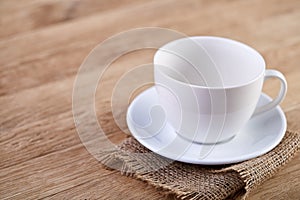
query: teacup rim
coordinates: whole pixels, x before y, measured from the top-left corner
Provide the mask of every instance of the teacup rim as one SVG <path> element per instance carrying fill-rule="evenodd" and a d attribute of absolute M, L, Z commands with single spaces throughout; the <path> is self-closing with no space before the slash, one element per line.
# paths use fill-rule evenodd
<path fill-rule="evenodd" d="M 153 61 L 154 66 L 155 68 L 158 53 L 162 51 L 168 51 L 164 49 L 163 48 L 168 46 L 174 43 L 184 40 L 196 38 L 207 39 L 216 39 L 225 41 L 237 44 L 238 45 L 251 51 L 259 57 L 263 64 L 263 68 L 261 72 L 253 79 L 244 83 L 234 85 L 226 86 L 207 86 L 197 85 L 192 83 L 188 83 L 178 80 L 167 75 L 160 70 L 158 69 L 161 73 L 164 76 L 170 80 L 182 85 L 201 89 L 210 89 L 214 90 L 227 89 L 231 89 L 243 87 L 249 85 L 250 85 L 255 82 L 263 76 L 264 76 L 266 68 L 266 63 L 262 55 L 257 50 L 250 46 L 246 44 L 239 41 L 228 38 L 216 36 L 208 36 L 204 35 L 206 36 L 189 36 L 174 40 L 167 43 L 160 47 L 156 52 L 154 56 Z"/>

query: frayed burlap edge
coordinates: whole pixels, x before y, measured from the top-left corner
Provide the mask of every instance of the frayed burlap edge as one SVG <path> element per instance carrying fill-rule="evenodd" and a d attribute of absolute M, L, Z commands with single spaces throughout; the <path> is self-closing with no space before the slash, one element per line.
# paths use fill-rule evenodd
<path fill-rule="evenodd" d="M 251 192 L 263 182 L 271 177 L 279 170 L 290 160 L 293 158 L 300 149 L 300 134 L 292 131 L 287 131 L 285 137 L 279 145 L 271 151 L 264 155 L 253 159 L 221 168 L 211 167 L 201 167 L 178 162 L 172 165 L 179 165 L 188 168 L 195 167 L 195 171 L 203 172 L 223 176 L 224 174 L 237 182 L 236 184 L 232 183 L 232 188 L 225 192 L 221 193 L 219 191 L 205 191 L 205 194 L 188 188 L 178 184 L 167 184 L 156 178 L 160 174 L 148 173 L 151 169 L 153 163 L 166 166 L 171 161 L 158 155 L 154 157 L 148 158 L 147 157 L 143 160 L 137 158 L 130 153 L 146 153 L 150 151 L 148 150 L 138 143 L 132 138 L 126 140 L 116 149 L 110 152 L 102 152 L 100 157 L 102 162 L 108 169 L 119 169 L 122 175 L 130 176 L 146 182 L 150 185 L 162 190 L 166 194 L 171 194 L 180 199 L 226 199 L 246 199 Z M 151 158 L 152 162 L 147 164 Z M 134 147 L 130 145 L 139 145 Z M 183 170 L 184 168 L 178 169 Z M 216 192 L 219 194 L 214 194 Z"/>
<path fill-rule="evenodd" d="M 246 193 L 243 195 L 243 199 L 246 199 L 251 192 L 265 181 L 270 178 L 275 174 L 293 158 L 299 152 L 300 148 L 300 133 L 291 131 L 288 130 L 285 135 L 282 141 L 279 145 L 269 152 L 257 158 L 253 159 L 237 164 L 231 166 L 223 170 L 233 170 L 237 172 L 245 183 L 245 187 Z"/>
<path fill-rule="evenodd" d="M 218 172 L 214 169 L 199 169 L 199 166 L 191 165 L 193 166 L 187 166 L 188 164 L 177 162 L 172 163 L 166 167 L 168 169 L 176 167 L 181 171 L 185 168 L 189 168 L 194 172 L 201 171 L 201 174 L 209 174 L 218 178 L 211 178 L 219 182 L 219 177 L 223 177 L 220 179 L 222 180 L 226 179 L 227 185 L 230 181 L 230 186 L 222 186 L 216 189 L 218 190 L 205 190 L 201 192 L 193 190 L 183 184 L 182 185 L 171 182 L 166 182 L 159 177 L 160 171 L 151 171 L 146 166 L 146 169 L 142 167 L 141 160 L 135 156 L 129 155 L 125 152 L 116 151 L 109 155 L 110 156 L 104 155 L 102 161 L 108 169 L 118 169 L 122 175 L 128 176 L 143 181 L 152 186 L 160 190 L 160 192 L 166 195 L 172 195 L 179 199 L 203 200 L 212 199 L 227 199 L 225 198 L 234 199 L 239 196 L 235 194 L 239 194 L 243 190 L 244 184 L 242 180 L 240 179 L 239 174 L 232 170 L 225 172 Z M 165 160 L 166 159 L 159 156 L 154 158 L 155 159 L 154 164 L 159 159 Z"/>

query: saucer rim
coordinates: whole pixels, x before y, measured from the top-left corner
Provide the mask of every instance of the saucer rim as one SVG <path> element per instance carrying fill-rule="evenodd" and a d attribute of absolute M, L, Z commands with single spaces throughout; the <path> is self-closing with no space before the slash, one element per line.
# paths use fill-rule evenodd
<path fill-rule="evenodd" d="M 126 115 L 126 122 L 129 130 L 132 136 L 140 143 L 145 147 L 151 151 L 166 158 L 173 160 L 191 164 L 204 165 L 219 165 L 239 163 L 240 162 L 258 157 L 267 153 L 276 147 L 282 140 L 285 135 L 287 128 L 287 122 L 286 117 L 283 111 L 279 105 L 272 109 L 265 112 L 270 112 L 276 110 L 281 119 L 282 125 L 281 129 L 277 131 L 277 135 L 276 140 L 272 141 L 269 145 L 265 145 L 262 149 L 263 151 L 259 150 L 243 155 L 233 159 L 228 159 L 228 156 L 224 159 L 212 159 L 210 160 L 205 158 L 201 160 L 189 157 L 190 156 L 184 156 L 184 153 L 183 153 L 175 159 L 170 154 L 172 153 L 168 153 L 160 152 L 158 153 L 152 150 L 153 148 L 144 140 L 138 138 L 138 133 L 135 133 L 133 126 L 135 125 L 130 121 L 129 116 L 131 112 L 132 114 L 132 109 L 136 102 L 141 98 L 148 92 L 151 90 L 155 90 L 155 85 L 141 92 L 138 96 L 136 96 L 130 104 L 127 110 Z M 269 101 L 273 100 L 268 95 L 262 92 L 260 96 L 261 96 Z M 233 139 L 221 145 L 230 145 L 234 141 L 236 137 L 233 138 Z M 208 144 L 203 144 L 197 143 L 190 141 L 190 143 L 195 145 L 202 146 Z"/>

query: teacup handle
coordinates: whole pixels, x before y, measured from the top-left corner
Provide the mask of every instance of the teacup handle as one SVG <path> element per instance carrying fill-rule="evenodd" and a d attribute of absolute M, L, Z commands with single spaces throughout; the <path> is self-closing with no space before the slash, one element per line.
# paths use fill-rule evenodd
<path fill-rule="evenodd" d="M 285 78 L 283 74 L 280 72 L 276 70 L 269 69 L 265 71 L 264 81 L 265 81 L 270 78 L 277 78 L 279 79 L 281 83 L 281 87 L 278 95 L 274 100 L 267 104 L 256 108 L 253 115 L 261 114 L 262 113 L 270 110 L 280 104 L 283 100 L 286 94 L 287 90 L 287 83 Z"/>

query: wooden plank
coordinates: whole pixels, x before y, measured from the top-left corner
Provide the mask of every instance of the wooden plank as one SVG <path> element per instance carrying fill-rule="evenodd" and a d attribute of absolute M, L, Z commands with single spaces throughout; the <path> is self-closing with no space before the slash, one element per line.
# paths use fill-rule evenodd
<path fill-rule="evenodd" d="M 266 59 L 268 66 L 282 71 L 286 76 L 289 86 L 288 94 L 282 106 L 287 116 L 288 128 L 299 131 L 300 95 L 300 70 L 298 60 L 300 49 L 300 27 L 298 23 L 300 16 L 300 1 L 295 0 L 285 1 L 278 0 L 264 1 L 235 1 L 225 0 L 217 1 L 201 0 L 175 1 L 171 0 L 161 1 L 134 1 L 130 0 L 114 1 L 37 0 L 11 1 L 0 1 L 0 148 L 0 199 L 35 199 L 42 198 L 65 199 L 107 199 L 163 199 L 163 195 L 153 187 L 141 182 L 104 169 L 84 148 L 75 129 L 72 113 L 72 89 L 78 67 L 89 52 L 95 45 L 112 35 L 131 28 L 146 26 L 158 26 L 172 28 L 190 35 L 216 35 L 233 38 L 249 44 L 260 51 Z M 111 111 L 112 90 L 121 76 L 138 65 L 151 62 L 154 51 L 141 51 L 125 55 L 112 64 L 100 81 L 96 93 L 96 109 L 98 120 L 110 140 L 117 143 L 126 137 L 114 121 Z M 300 161 L 299 155 L 281 171 L 262 185 L 251 195 L 250 199 L 274 198 L 287 199 L 299 199 Z M 263 90 L 274 98 L 280 85 L 275 81 L 268 81 Z M 117 114 L 124 126 L 127 105 L 118 105 Z M 138 79 L 151 80 L 151 73 L 137 76 Z M 99 139 L 96 134 L 88 139 L 93 142 Z M 130 98 L 125 92 L 120 95 Z"/>
<path fill-rule="evenodd" d="M 43 157 L 43 156 L 28 161 L 8 168 L 2 169 L 0 173 L 1 181 L 0 188 L 0 196 L 3 198 L 25 199 L 30 198 L 32 199 L 41 198 L 51 194 L 59 192 L 87 181 L 99 176 L 100 180 L 102 175 L 104 178 L 106 175 L 114 173 L 106 170 L 101 170 L 101 167 L 95 159 L 88 154 L 84 148 L 80 145 L 66 151 L 64 150 L 60 151 L 59 154 L 51 154 Z"/>
<path fill-rule="evenodd" d="M 54 82 L 19 92 L 13 95 L 0 97 L 0 104 L 7 109 L 0 111 L 0 118 L 5 119 L 1 121 L 0 149 L 3 154 L 0 166 L 1 168 L 17 164 L 38 156 L 54 152 L 80 143 L 75 132 L 73 118 L 71 111 L 71 99 L 74 76 L 62 81 Z M 122 75 L 134 67 L 151 61 L 151 56 L 141 53 L 125 56 L 113 64 L 106 73 L 102 80 L 103 86 L 98 88 L 96 95 L 96 108 L 100 123 L 107 134 L 118 131 L 118 128 L 114 122 L 111 112 L 111 99 L 113 88 Z M 298 93 L 300 86 L 295 84 L 291 84 L 286 99 L 282 105 L 283 109 L 288 111 L 299 105 L 300 94 Z M 276 96 L 279 87 L 274 87 L 274 82 L 271 81 L 266 83 L 265 92 L 272 96 Z M 287 73 L 287 81 L 292 82 L 297 81 L 300 75 L 300 71 Z M 125 117 L 126 107 L 119 107 L 119 115 L 125 125 Z M 149 79 L 149 75 L 145 73 L 145 76 L 137 77 L 140 79 Z M 16 150 L 22 151 L 24 155 L 20 156 L 15 154 Z M 131 60 L 137 55 L 140 59 Z M 10 115 L 10 113 L 17 113 L 17 115 Z M 46 139 L 51 137 L 51 141 Z M 145 52 L 149 54 L 154 52 Z M 130 94 L 124 94 L 125 96 Z"/>
<path fill-rule="evenodd" d="M 0 46 L 1 57 L 0 66 L 5 66 L 5 63 L 15 63 L 17 58 L 18 63 L 31 60 L 30 58 L 44 57 L 49 54 L 62 50 L 67 46 L 76 46 L 94 41 L 94 45 L 92 47 L 113 34 L 118 33 L 127 29 L 137 27 L 142 25 L 146 26 L 151 24 L 151 20 L 155 15 L 154 10 L 156 10 L 156 15 L 166 11 L 162 7 L 169 5 L 170 1 L 169 0 L 158 3 L 152 2 L 142 5 L 133 6 L 126 9 L 121 9 L 80 19 L 76 20 L 76 23 L 74 22 L 63 23 L 56 26 L 51 27 L 39 30 L 35 33 L 22 34 L 18 37 L 4 40 L 0 42 Z M 32 47 L 27 52 L 22 50 L 28 46 Z M 131 20 L 139 16 L 139 21 Z M 129 18 L 126 23 L 123 22 L 124 18 Z M 176 3 L 172 6 L 176 7 L 180 3 Z M 188 9 L 188 5 L 182 8 Z M 152 20 L 159 21 L 156 18 Z M 40 42 L 36 42 L 37 38 Z M 141 10 L 142 7 L 146 10 Z M 18 49 L 14 48 L 18 46 Z M 185 4 L 189 5 L 188 2 Z M 147 23 L 148 19 L 150 22 Z"/>
<path fill-rule="evenodd" d="M 2 101 L 2 106 L 7 106 L 7 109 L 2 111 L 0 119 L 6 119 L 1 122 L 0 146 L 1 158 L 0 168 L 4 168 L 28 160 L 70 147 L 81 143 L 76 132 L 74 125 L 74 121 L 71 108 L 71 93 L 72 83 L 66 86 L 67 81 L 59 85 L 63 88 L 60 90 L 51 90 L 53 84 L 26 92 L 27 96 L 27 99 L 24 98 L 24 92 Z M 96 102 L 101 106 L 101 112 L 98 113 L 101 125 L 107 134 L 113 133 L 119 130 L 112 120 L 112 116 L 109 109 L 109 101 L 106 99 L 100 99 Z M 9 112 L 19 113 L 15 115 L 10 115 Z M 40 102 L 40 104 L 36 106 L 36 102 Z M 52 99 L 54 101 L 48 101 L 48 99 Z M 46 95 L 37 95 L 43 93 Z M 29 103 L 24 104 L 27 100 Z M 60 84 L 56 84 L 55 88 Z M 21 151 L 21 154 L 16 153 Z M 5 118 L 6 115 L 10 116 Z"/>
<path fill-rule="evenodd" d="M 76 23 L 68 23 L 34 32 L 24 37 L 19 37 L 7 42 L 0 43 L 1 68 L 3 68 L 0 73 L 0 95 L 9 94 L 24 89 L 40 85 L 44 82 L 57 81 L 75 73 L 84 58 L 97 43 L 105 38 L 108 25 L 104 24 L 97 27 L 93 26 L 98 21 L 102 21 L 104 16 L 106 21 L 119 21 L 126 16 L 131 17 L 141 14 L 140 6 L 127 10 L 127 12 L 123 11 L 119 15 L 115 15 L 115 13 L 99 14 Z M 273 66 L 278 66 L 282 64 L 275 61 L 279 59 L 284 60 L 288 60 L 287 56 L 297 56 L 300 38 L 300 28 L 294 23 L 290 23 L 289 29 L 293 30 L 295 37 L 287 37 L 285 32 L 277 33 L 276 37 L 270 38 L 266 36 L 269 30 L 265 25 L 267 23 L 275 23 L 279 26 L 273 27 L 273 31 L 275 32 L 281 29 L 281 24 L 286 24 L 286 20 L 295 21 L 300 17 L 300 14 L 296 12 L 286 12 L 286 9 L 291 7 L 290 3 L 279 11 L 277 6 L 273 8 L 280 17 L 265 16 L 261 26 L 253 21 L 247 25 L 248 32 L 253 33 L 257 28 L 261 28 L 261 35 L 257 36 L 248 34 L 243 34 L 243 38 L 236 38 L 248 43 L 259 50 L 265 55 L 272 55 L 267 57 L 267 61 Z M 238 14 L 234 15 L 230 15 L 220 29 L 217 20 L 208 26 L 190 26 L 186 28 L 186 21 L 182 21 L 180 17 L 174 18 L 171 24 L 177 24 L 179 30 L 183 30 L 194 35 L 203 32 L 218 32 L 222 35 L 226 36 L 230 33 L 234 38 L 242 34 L 233 32 L 237 27 L 233 22 Z M 165 21 L 155 21 L 154 15 L 160 15 L 164 13 L 164 10 L 157 10 L 158 6 L 164 7 L 166 3 L 159 5 L 152 3 L 146 5 L 148 11 L 155 10 L 144 17 L 140 18 L 141 22 L 152 21 L 158 25 L 163 25 Z M 186 14 L 191 21 L 199 20 L 199 23 L 205 23 L 205 19 L 211 17 L 211 13 L 218 12 L 219 6 L 215 5 L 205 12 Z M 182 5 L 182 11 L 191 9 L 192 4 Z M 27 45 L 32 46 L 29 51 L 22 51 Z M 228 9 L 235 8 L 235 4 L 228 4 Z M 287 70 L 295 66 L 284 68 L 285 62 L 280 69 Z M 285 51 L 290 53 L 284 56 L 276 56 L 284 53 Z M 28 69 L 36 71 L 38 73 L 28 73 Z M 98 32 L 104 33 L 99 37 L 94 34 Z M 40 42 L 36 45 L 35 38 L 39 38 Z M 127 23 L 128 28 L 136 22 Z M 56 35 L 63 35 L 58 40 Z M 17 46 L 20 52 L 15 52 Z M 17 84 L 10 84 L 13 80 Z M 19 56 L 17 61 L 14 56 Z M 294 51 L 287 51 L 292 48 Z M 71 32 L 79 33 L 75 35 Z M 279 38 L 282 41 L 278 42 Z"/>
<path fill-rule="evenodd" d="M 1 175 L 7 172 L 6 179 L 2 179 L 0 187 L 1 198 L 25 199 L 32 199 L 50 197 L 56 199 L 64 198 L 68 199 L 73 198 L 95 198 L 99 199 L 108 198 L 114 199 L 127 196 L 132 199 L 136 199 L 141 197 L 141 193 L 144 194 L 146 199 L 161 199 L 162 195 L 157 192 L 155 188 L 147 186 L 145 183 L 126 177 L 121 176 L 118 172 L 105 170 L 95 159 L 88 155 L 82 146 L 76 148 L 70 149 L 66 152 L 62 152 L 58 155 L 53 154 L 38 158 L 13 167 L 2 170 Z M 109 194 L 112 190 L 115 191 L 113 195 Z M 133 183 L 137 187 L 132 187 Z M 121 183 L 123 186 L 119 187 Z"/>
<path fill-rule="evenodd" d="M 119 8 L 141 4 L 145 3 L 147 1 L 121 0 L 113 0 L 109 1 L 97 0 L 28 0 L 22 1 L 11 0 L 7 1 L 0 1 L 0 9 L 1 27 L 3 27 L 0 32 L 0 38 L 10 37 L 23 33 L 55 24 L 73 20 L 95 14 L 105 12 Z"/>
<path fill-rule="evenodd" d="M 116 194 L 120 194 L 130 188 L 131 184 L 136 184 L 124 178 L 120 182 L 124 187 L 120 187 L 116 182 L 112 185 L 102 182 L 101 176 L 102 174 L 101 170 L 95 174 L 88 169 L 87 176 L 75 167 L 77 161 L 70 160 L 69 156 L 73 155 L 78 158 L 78 162 L 86 162 L 86 158 L 91 156 L 86 154 L 81 157 L 81 151 L 76 149 L 82 147 L 73 126 L 72 117 L 69 113 L 59 115 L 55 115 L 31 124 L 33 126 L 23 126 L 13 129 L 11 137 L 1 141 L 1 147 L 7 148 L 11 152 L 0 150 L 6 156 L 0 158 L 5 164 L 0 172 L 0 180 L 6 181 L 7 180 L 16 181 L 23 185 L 25 180 L 34 182 L 24 188 L 19 185 L 8 185 L 10 182 L 0 184 L 4 187 L 0 191 L 6 191 L 5 194 L 0 195 L 5 197 L 6 194 L 17 199 L 28 197 L 35 198 L 55 194 L 52 198 L 64 196 L 66 197 L 72 197 L 73 191 L 80 197 L 88 196 L 91 194 L 97 195 L 102 194 L 110 188 L 116 187 Z M 64 181 L 58 183 L 55 178 L 61 175 L 54 174 L 53 179 L 48 180 L 49 185 L 43 183 L 46 180 L 39 177 L 47 174 L 47 170 L 42 166 L 49 166 L 49 173 L 61 168 L 62 171 L 70 176 L 70 172 L 65 172 L 64 169 L 69 168 L 78 173 L 71 176 L 80 176 L 80 180 L 71 181 L 67 178 L 61 177 Z M 289 125 L 293 130 L 300 129 L 296 119 L 300 109 L 294 110 L 287 113 Z M 287 178 L 290 176 L 294 177 L 298 175 L 298 169 L 297 165 L 293 165 L 293 172 L 289 170 L 281 175 Z M 90 186 L 89 181 L 94 186 L 84 193 L 80 193 L 84 187 Z M 148 194 L 153 189 L 148 189 L 144 192 L 137 193 L 141 196 Z M 287 192 L 291 193 L 295 190 L 294 186 L 297 187 L 297 184 L 293 184 Z M 113 179 L 119 182 L 119 175 L 115 175 Z M 37 171 L 41 171 L 39 175 L 34 175 Z M 287 195 L 281 189 L 281 195 Z M 270 186 L 265 190 L 271 192 Z M 118 197 L 113 194 L 108 193 L 112 197 Z M 55 159 L 59 159 L 61 162 L 55 162 Z M 38 164 L 39 169 L 33 166 Z M 12 188 L 10 193 L 7 188 Z M 113 126 L 110 122 L 107 126 Z M 68 151 L 65 157 L 64 151 Z M 136 198 L 136 192 L 132 198 Z M 59 109 L 54 107 L 54 111 Z M 98 177 L 96 182 L 92 182 Z M 84 170 L 88 167 L 83 166 Z M 16 152 L 22 152 L 20 155 Z M 18 180 L 19 177 L 23 181 Z M 120 133 L 115 134 L 120 136 Z M 40 168 L 43 168 L 42 172 Z"/>
<path fill-rule="evenodd" d="M 186 17 L 192 21 L 200 20 L 198 23 L 205 24 L 206 19 L 214 16 L 214 12 L 218 12 L 223 9 L 217 4 L 207 5 L 207 8 L 201 12 L 188 12 L 192 9 L 196 9 L 201 8 L 202 4 L 196 4 L 191 1 L 186 1 L 186 3 L 180 3 L 176 2 L 171 4 L 169 0 L 159 3 L 155 2 L 151 2 L 147 4 L 134 6 L 126 9 L 120 9 L 105 13 L 101 13 L 87 18 L 76 20 L 75 26 L 73 22 L 63 23 L 57 26 L 46 28 L 29 34 L 21 35 L 15 38 L 5 40 L 0 43 L 1 49 L 5 49 L 6 54 L 1 54 L 1 66 L 15 62 L 15 56 L 21 61 L 29 55 L 39 57 L 46 54 L 49 50 L 58 50 L 62 47 L 69 46 L 83 40 L 88 43 L 92 38 L 97 43 L 113 33 L 118 33 L 118 30 L 133 28 L 133 24 L 138 25 L 142 23 L 144 27 L 158 23 L 157 25 L 163 25 L 166 23 L 171 23 L 169 26 L 175 25 L 178 20 L 183 28 L 178 27 L 177 31 L 184 31 L 186 27 L 189 23 L 183 22 L 181 17 L 176 15 L 176 12 L 172 12 L 172 8 L 181 7 L 181 12 L 186 12 Z M 264 28 L 255 34 L 266 32 L 270 29 L 264 25 L 267 23 L 275 22 L 283 16 L 284 18 L 281 22 L 274 26 L 272 31 L 278 31 L 282 29 L 281 24 L 288 20 L 294 22 L 286 24 L 289 26 L 298 27 L 296 23 L 288 17 L 284 17 L 286 15 L 293 14 L 292 18 L 298 19 L 298 12 L 296 12 L 300 5 L 289 3 L 285 3 L 280 6 L 270 5 L 266 3 L 269 7 L 268 12 L 260 13 L 261 16 L 254 15 L 248 18 L 248 23 L 237 26 L 238 18 L 239 13 L 236 9 L 237 6 L 243 7 L 245 14 L 250 14 L 256 6 L 255 4 L 240 2 L 236 2 L 226 4 L 224 9 L 228 9 L 233 14 L 224 16 L 222 26 L 219 25 L 219 20 L 213 19 L 211 26 L 196 26 L 196 32 L 190 25 L 187 31 L 193 33 L 197 32 L 200 36 L 202 31 L 207 34 L 210 32 L 219 32 L 220 35 L 226 36 L 230 30 L 233 38 L 245 34 L 236 34 L 235 31 L 240 31 L 248 27 L 254 30 L 258 28 Z M 158 20 L 154 16 L 163 15 L 166 11 L 161 7 L 171 6 L 169 14 L 173 16 L 172 21 Z M 114 25 L 119 25 L 125 17 L 130 19 L 136 16 L 140 16 L 138 21 L 134 21 L 130 20 L 126 22 L 126 26 L 121 29 L 116 26 L 110 27 L 111 22 L 116 24 Z M 276 39 L 286 40 L 289 37 L 282 37 L 285 35 L 275 34 Z M 267 38 L 256 38 L 271 44 L 273 42 L 266 41 L 270 36 L 269 34 Z M 32 46 L 28 51 L 22 51 L 27 45 Z M 246 39 L 251 34 L 247 34 L 242 38 Z M 224 25 L 230 26 L 222 31 Z M 256 20 L 262 19 L 258 25 Z M 257 42 L 253 38 L 249 38 L 253 42 Z M 35 43 L 37 38 L 40 40 L 39 43 Z M 104 21 L 107 23 L 96 23 L 100 21 Z M 17 52 L 15 47 L 21 48 Z M 101 32 L 101 35 L 95 33 Z M 141 10 L 142 7 L 146 10 Z M 214 28 L 209 30 L 209 27 Z M 57 38 L 58 34 L 61 37 Z M 97 26 L 94 24 L 100 24 Z M 73 34 L 75 32 L 78 34 Z"/>
<path fill-rule="evenodd" d="M 142 197 L 156 199 L 160 199 L 164 196 L 161 195 L 151 187 L 147 187 L 144 183 L 125 177 L 120 176 L 117 172 L 112 172 L 102 169 L 101 165 L 97 163 L 80 145 L 43 156 L 0 170 L 0 175 L 0 191 L 6 191 L 0 196 L 5 197 L 12 197 L 15 199 L 33 199 L 46 197 L 58 199 L 62 198 L 95 198 L 100 199 L 107 198 L 116 199 L 121 196 L 134 199 Z M 299 186 L 299 169 L 298 165 L 299 159 L 299 155 L 287 167 L 282 170 L 273 178 L 263 184 L 258 191 L 259 193 L 253 193 L 250 199 L 256 199 L 260 197 L 285 197 L 289 199 L 296 199 L 298 193 L 297 189 Z M 278 184 L 282 179 L 292 179 L 288 183 Z M 13 182 L 18 182 L 18 184 L 13 184 Z M 110 192 L 113 189 L 113 193 Z"/>
<path fill-rule="evenodd" d="M 45 84 L 39 87 L 22 91 L 13 95 L 0 97 L 1 106 L 8 108 L 0 112 L 0 118 L 5 119 L 1 123 L 0 148 L 2 153 L 2 161 L 0 167 L 2 168 L 16 164 L 27 160 L 72 146 L 80 143 L 76 134 L 73 120 L 71 102 L 74 77 L 71 77 L 63 81 L 53 82 L 49 84 Z M 114 85 L 125 70 L 129 70 L 133 67 L 138 66 L 140 61 L 148 62 L 144 59 L 141 59 L 136 62 L 125 63 L 126 59 L 124 58 L 117 63 L 113 64 L 111 70 L 108 70 L 108 75 L 103 77 L 103 86 L 106 90 L 99 88 L 100 95 L 96 96 L 97 113 L 99 117 L 99 121 L 106 134 L 110 134 L 119 130 L 114 123 L 110 105 L 111 90 L 106 89 Z M 127 105 L 117 112 L 122 112 L 122 117 L 124 118 Z M 25 155 L 21 156 L 16 154 L 16 151 L 21 151 Z M 10 115 L 10 113 L 18 113 L 15 115 Z M 114 77 L 110 77 L 113 73 Z"/>

